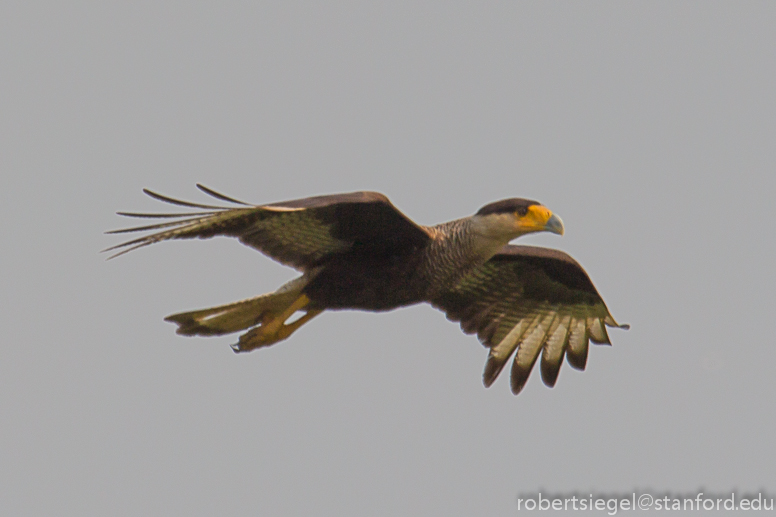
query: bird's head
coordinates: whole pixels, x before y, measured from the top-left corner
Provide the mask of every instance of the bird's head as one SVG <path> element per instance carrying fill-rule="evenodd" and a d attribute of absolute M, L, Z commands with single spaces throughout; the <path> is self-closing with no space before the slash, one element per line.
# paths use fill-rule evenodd
<path fill-rule="evenodd" d="M 481 208 L 472 218 L 476 232 L 488 238 L 508 242 L 527 233 L 546 231 L 563 235 L 564 229 L 562 220 L 547 208 L 536 201 L 517 198 L 511 198 L 488 204 Z"/>

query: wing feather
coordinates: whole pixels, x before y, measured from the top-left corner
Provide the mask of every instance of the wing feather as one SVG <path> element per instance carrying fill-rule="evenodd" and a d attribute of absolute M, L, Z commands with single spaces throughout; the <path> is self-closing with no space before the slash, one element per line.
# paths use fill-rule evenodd
<path fill-rule="evenodd" d="M 604 318 L 589 316 L 587 319 L 587 327 L 590 338 L 591 341 L 596 344 L 611 344 L 604 326 Z"/>
<path fill-rule="evenodd" d="M 523 388 L 537 359 L 542 348 L 546 342 L 548 336 L 549 328 L 557 317 L 554 313 L 543 315 L 539 324 L 535 326 L 519 345 L 513 361 L 511 380 L 511 387 L 513 394 L 518 395 Z"/>
<path fill-rule="evenodd" d="M 553 387 L 557 378 L 569 340 L 569 325 L 571 318 L 570 313 L 560 317 L 556 321 L 554 330 L 552 330 L 542 353 L 541 372 L 543 382 L 549 387 Z"/>
<path fill-rule="evenodd" d="M 144 188 L 143 191 L 145 194 L 151 197 L 160 201 L 175 205 L 193 208 L 199 208 L 219 210 L 223 210 L 224 207 L 194 203 L 173 198 L 157 193 L 148 189 Z"/>
<path fill-rule="evenodd" d="M 579 370 L 584 370 L 586 366 L 588 351 L 588 335 L 586 329 L 586 319 L 575 317 L 571 325 L 569 336 L 569 343 L 567 353 L 567 360 L 572 367 Z"/>
<path fill-rule="evenodd" d="M 483 384 L 490 387 L 514 352 L 511 383 L 515 395 L 522 390 L 538 357 L 542 354 L 541 371 L 544 384 L 554 387 L 564 356 L 572 367 L 582 370 L 586 364 L 589 340 L 595 343 L 610 343 L 605 326 L 627 328 L 627 325 L 618 325 L 607 309 L 601 297 L 580 265 L 565 253 L 543 248 L 508 245 L 488 262 L 467 276 L 452 288 L 431 302 L 434 306 L 446 312 L 448 319 L 459 321 L 465 332 L 476 333 L 483 344 L 490 349 L 483 376 Z"/>
<path fill-rule="evenodd" d="M 213 190 L 201 184 L 197 183 L 196 186 L 199 190 L 219 200 L 241 205 L 246 206 L 254 206 L 250 204 L 242 201 L 240 201 Z"/>
<path fill-rule="evenodd" d="M 409 247 L 420 247 L 430 240 L 429 231 L 413 222 L 393 206 L 385 195 L 372 192 L 360 192 L 313 197 L 263 205 L 251 205 L 197 184 L 201 191 L 219 200 L 241 205 L 237 207 L 223 207 L 182 201 L 145 189 L 145 193 L 155 199 L 175 205 L 210 210 L 206 212 L 167 214 L 143 214 L 125 211 L 120 214 L 133 217 L 174 219 L 178 220 L 111 231 L 106 233 L 122 233 L 148 231 L 156 232 L 109 247 L 105 251 L 121 250 L 109 258 L 164 240 L 230 236 L 282 263 L 303 270 L 313 267 L 330 256 L 349 250 L 355 245 L 384 252 Z"/>
<path fill-rule="evenodd" d="M 116 212 L 117 215 L 136 218 L 176 218 L 209 215 L 213 212 L 199 212 L 177 213 L 147 213 L 125 212 Z M 116 231 L 105 232 L 108 233 L 121 233 Z"/>
<path fill-rule="evenodd" d="M 537 314 L 533 320 L 527 319 L 520 319 L 517 324 L 513 326 L 504 338 L 499 341 L 496 345 L 491 347 L 484 371 L 483 376 L 483 382 L 486 387 L 490 387 L 496 379 L 512 354 L 516 349 L 522 337 L 533 329 L 538 323 L 541 314 Z"/>

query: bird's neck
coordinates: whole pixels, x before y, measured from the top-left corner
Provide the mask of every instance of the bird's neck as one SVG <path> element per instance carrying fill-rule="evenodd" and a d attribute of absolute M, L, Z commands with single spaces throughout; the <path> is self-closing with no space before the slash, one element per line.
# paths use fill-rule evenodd
<path fill-rule="evenodd" d="M 441 224 L 428 229 L 433 237 L 427 256 L 433 265 L 428 265 L 439 270 L 438 280 L 448 286 L 455 283 L 474 269 L 480 266 L 501 250 L 508 240 L 477 232 L 470 218 L 465 218 Z"/>

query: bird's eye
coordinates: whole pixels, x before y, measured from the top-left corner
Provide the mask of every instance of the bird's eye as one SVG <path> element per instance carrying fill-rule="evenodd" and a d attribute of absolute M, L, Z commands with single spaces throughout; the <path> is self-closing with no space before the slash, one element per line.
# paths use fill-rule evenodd
<path fill-rule="evenodd" d="M 521 217 L 525 216 L 526 215 L 528 210 L 527 207 L 519 207 L 516 211 L 517 214 Z"/>

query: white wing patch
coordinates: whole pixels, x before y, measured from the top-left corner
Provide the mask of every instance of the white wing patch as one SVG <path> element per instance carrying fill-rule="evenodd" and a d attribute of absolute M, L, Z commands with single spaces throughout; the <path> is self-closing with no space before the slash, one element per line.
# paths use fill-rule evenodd
<path fill-rule="evenodd" d="M 514 352 L 511 383 L 513 392 L 517 394 L 522 390 L 540 353 L 542 354 L 542 379 L 550 387 L 554 385 L 562 362 L 565 356 L 571 366 L 577 369 L 585 369 L 589 341 L 599 344 L 609 344 L 609 338 L 604 325 L 628 328 L 628 325 L 618 325 L 602 306 L 577 306 L 573 307 L 551 306 L 546 304 L 519 315 L 516 321 L 508 316 L 498 317 L 501 324 L 509 323 L 513 326 L 490 350 L 483 377 L 485 386 L 490 386 L 495 380 Z"/>
<path fill-rule="evenodd" d="M 568 343 L 569 337 L 569 324 L 571 320 L 571 315 L 559 316 L 556 320 L 555 328 L 551 333 L 542 353 L 541 368 L 542 379 L 546 385 L 551 387 L 555 384 Z"/>

